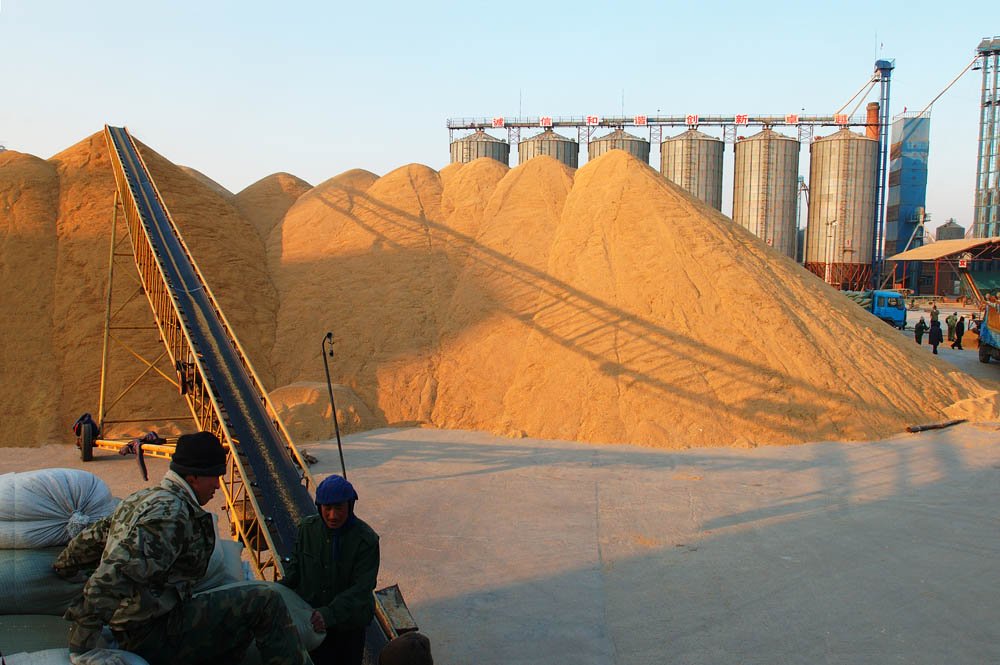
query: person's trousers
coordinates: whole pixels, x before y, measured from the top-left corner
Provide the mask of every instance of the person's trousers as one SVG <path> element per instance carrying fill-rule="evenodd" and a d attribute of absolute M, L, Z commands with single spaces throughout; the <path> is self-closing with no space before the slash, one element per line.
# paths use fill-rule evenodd
<path fill-rule="evenodd" d="M 242 662 L 251 643 L 255 641 L 263 665 L 312 665 L 309 657 L 301 643 L 293 621 L 280 594 L 265 586 L 252 585 L 203 593 L 188 599 L 168 614 L 152 621 L 148 627 L 140 631 L 115 632 L 121 647 L 144 658 L 152 665 L 199 664 L 238 665 Z"/>
<path fill-rule="evenodd" d="M 366 628 L 358 628 L 341 631 L 330 631 L 320 646 L 309 653 L 315 665 L 361 665 L 364 653 L 365 638 Z"/>

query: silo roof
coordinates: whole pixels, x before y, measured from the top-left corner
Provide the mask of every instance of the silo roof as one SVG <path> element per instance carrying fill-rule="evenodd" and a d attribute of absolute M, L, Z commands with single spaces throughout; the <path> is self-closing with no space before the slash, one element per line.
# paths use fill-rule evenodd
<path fill-rule="evenodd" d="M 720 139 L 708 135 L 692 128 L 677 136 L 666 139 L 667 141 L 686 140 L 701 140 L 720 141 Z"/>
<path fill-rule="evenodd" d="M 521 142 L 546 140 L 551 141 L 558 141 L 575 142 L 571 139 L 555 133 L 552 129 L 547 129 L 542 132 Z"/>
<path fill-rule="evenodd" d="M 825 137 L 820 137 L 815 139 L 816 141 L 839 140 L 843 140 L 862 139 L 872 141 L 877 141 L 877 139 L 871 138 L 858 133 L 852 132 L 845 127 L 833 134 Z"/>
<path fill-rule="evenodd" d="M 482 141 L 503 143 L 504 141 L 488 134 L 484 130 L 480 129 L 473 133 L 456 140 L 456 142 L 463 141 Z"/>
<path fill-rule="evenodd" d="M 765 129 L 754 135 L 746 138 L 743 141 L 766 140 L 785 140 L 798 141 L 796 139 L 789 137 L 769 129 Z"/>
<path fill-rule="evenodd" d="M 623 139 L 637 141 L 648 142 L 647 140 L 627 133 L 621 129 L 617 129 L 607 135 L 596 140 Z"/>

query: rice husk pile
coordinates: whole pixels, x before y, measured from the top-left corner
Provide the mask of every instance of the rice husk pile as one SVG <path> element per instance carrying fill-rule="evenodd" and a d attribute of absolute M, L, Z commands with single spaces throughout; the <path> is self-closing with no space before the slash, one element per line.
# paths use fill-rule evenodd
<path fill-rule="evenodd" d="M 103 132 L 99 132 L 45 161 L 11 152 L 0 153 L 0 249 L 5 296 L 0 300 L 0 335 L 5 341 L 0 389 L 7 408 L 3 445 L 32 445 L 73 439 L 70 426 L 84 411 L 96 414 L 99 395 L 114 187 L 114 180 Z M 275 293 L 266 269 L 265 245 L 225 197 L 140 143 L 141 152 L 184 238 L 263 381 L 272 381 L 269 358 L 276 314 Z M 174 388 L 151 372 L 107 416 L 116 419 L 146 419 L 145 423 L 119 427 L 117 434 L 129 436 L 150 429 L 168 433 L 191 428 L 191 421 L 176 420 L 189 414 Z M 130 258 L 118 258 L 114 311 L 123 307 L 117 325 L 149 326 L 154 323 L 147 301 L 135 288 L 126 275 L 136 270 Z M 145 367 L 112 341 L 106 400 L 110 403 Z M 164 349 L 154 331 L 116 331 L 116 336 L 146 358 L 155 359 Z M 174 370 L 163 360 L 157 365 L 170 377 Z M 127 239 L 117 251 L 130 252 Z"/>
<path fill-rule="evenodd" d="M 283 217 L 294 202 L 311 187 L 308 183 L 287 173 L 275 173 L 260 180 L 236 194 L 234 204 L 241 215 L 252 224 L 265 244 L 273 228 Z"/>
<path fill-rule="evenodd" d="M 536 437 L 674 447 L 871 439 L 897 432 L 913 422 L 945 417 L 944 408 L 957 401 L 992 393 L 919 348 L 716 211 L 710 209 L 625 152 L 612 151 L 575 172 L 550 158 L 540 157 L 509 171 L 489 160 L 477 160 L 441 176 L 412 165 L 388 174 L 363 192 L 347 193 L 318 234 L 324 244 L 310 244 L 294 205 L 282 223 L 282 255 L 271 264 L 280 299 L 279 329 L 300 325 L 310 339 L 320 339 L 323 326 L 302 318 L 307 307 L 313 320 L 328 316 L 341 352 L 334 361 L 337 381 L 351 386 L 386 424 L 420 423 Z M 303 353 L 279 374 L 279 381 L 318 380 L 320 368 Z M 295 357 L 293 345 L 279 332 L 280 358 Z M 305 273 L 324 293 L 306 292 Z"/>
<path fill-rule="evenodd" d="M 349 171 L 313 187 L 289 174 L 273 174 L 232 197 L 141 145 L 142 153 L 181 232 L 256 369 L 298 438 L 329 437 L 329 409 L 319 345 L 330 330 L 336 355 L 330 359 L 341 425 L 350 431 L 388 425 L 419 424 L 490 431 L 510 435 L 664 447 L 733 446 L 879 438 L 952 413 L 983 419 L 996 417 L 997 394 L 927 353 L 737 225 L 622 151 L 613 150 L 575 171 L 544 155 L 512 169 L 487 158 L 437 171 L 411 163 L 380 178 L 363 170 Z M 81 412 L 96 410 L 113 180 L 103 136 L 100 132 L 47 161 L 10 152 L 0 154 L 0 269 L 8 295 L 0 303 L 0 332 L 6 340 L 1 391 L 10 408 L 6 444 L 27 445 L 67 439 L 68 427 Z M 148 389 L 130 416 L 184 411 L 175 392 Z M 142 296 L 128 306 L 143 324 L 152 321 Z M 137 374 L 111 366 L 112 384 L 121 387 Z M 156 356 L 156 337 L 136 344 Z"/>

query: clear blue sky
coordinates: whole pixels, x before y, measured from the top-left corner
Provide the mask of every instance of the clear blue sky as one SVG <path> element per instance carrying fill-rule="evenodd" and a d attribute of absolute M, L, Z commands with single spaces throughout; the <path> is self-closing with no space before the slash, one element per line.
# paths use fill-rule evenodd
<path fill-rule="evenodd" d="M 364 168 L 381 175 L 412 161 L 440 169 L 449 162 L 446 118 L 472 116 L 523 115 L 618 115 L 624 106 L 626 115 L 664 113 L 833 113 L 870 77 L 876 56 L 896 59 L 890 112 L 921 110 L 970 61 L 982 36 L 1000 35 L 1000 3 L 943 2 L 813 3 L 780 2 L 622 3 L 504 1 L 500 3 L 374 2 L 165 2 L 0 0 L 0 141 L 10 148 L 47 158 L 109 124 L 125 124 L 139 138 L 176 163 L 194 167 L 235 192 L 272 173 L 285 170 L 315 184 L 353 167 Z M 951 216 L 966 227 L 972 214 L 980 77 L 970 71 L 933 107 L 927 208 L 937 225 Z M 733 154 L 727 145 L 727 170 Z"/>

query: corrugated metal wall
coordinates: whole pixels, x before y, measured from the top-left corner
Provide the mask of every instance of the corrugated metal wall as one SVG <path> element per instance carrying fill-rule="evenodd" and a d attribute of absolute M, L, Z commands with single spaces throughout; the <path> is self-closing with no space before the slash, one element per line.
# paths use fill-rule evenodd
<path fill-rule="evenodd" d="M 721 211 L 724 142 L 693 129 L 676 137 L 670 138 L 661 142 L 661 173 L 666 177 L 716 209 Z"/>
<path fill-rule="evenodd" d="M 454 141 L 450 145 L 451 163 L 467 163 L 482 157 L 488 157 L 509 165 L 510 146 L 505 142 L 488 135 L 482 130 L 478 130 L 472 134 Z"/>
<path fill-rule="evenodd" d="M 859 264 L 871 264 L 875 208 L 876 170 L 878 151 L 878 141 L 843 129 L 835 134 L 815 140 L 811 146 L 809 215 L 808 219 L 806 245 L 806 263 Z"/>
<path fill-rule="evenodd" d="M 588 149 L 588 157 L 592 160 L 613 149 L 622 149 L 647 163 L 649 162 L 650 145 L 647 140 L 636 137 L 619 129 L 603 137 L 589 142 Z"/>
<path fill-rule="evenodd" d="M 573 168 L 577 168 L 579 159 L 579 143 L 562 136 L 549 129 L 539 134 L 520 142 L 518 146 L 519 163 L 523 163 L 532 158 L 541 155 L 548 155 Z"/>
<path fill-rule="evenodd" d="M 800 145 L 798 141 L 768 129 L 736 143 L 733 194 L 733 219 L 776 249 L 794 260 L 796 247 L 796 203 Z"/>

